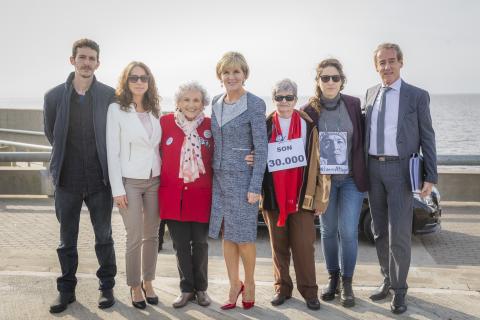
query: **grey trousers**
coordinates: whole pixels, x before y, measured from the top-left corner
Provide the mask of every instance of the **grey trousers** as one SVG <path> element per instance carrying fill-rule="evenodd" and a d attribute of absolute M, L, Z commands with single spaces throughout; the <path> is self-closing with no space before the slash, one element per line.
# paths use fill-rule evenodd
<path fill-rule="evenodd" d="M 401 294 L 406 293 L 408 287 L 406 281 L 410 265 L 411 257 L 411 239 L 413 212 L 413 196 L 410 188 L 409 181 L 405 178 L 400 161 L 379 161 L 375 159 L 369 158 L 368 167 L 370 185 L 369 198 L 374 228 L 374 235 L 377 254 L 384 279 L 385 282 L 389 282 L 393 290 L 397 293 Z"/>
<path fill-rule="evenodd" d="M 143 273 L 143 280 L 148 281 L 154 280 L 158 253 L 158 232 L 160 221 L 158 203 L 158 188 L 160 182 L 159 177 L 147 179 L 135 179 L 123 178 L 128 204 L 127 209 L 119 209 L 126 229 L 126 263 L 127 285 L 134 287 L 141 285 L 141 277 Z"/>

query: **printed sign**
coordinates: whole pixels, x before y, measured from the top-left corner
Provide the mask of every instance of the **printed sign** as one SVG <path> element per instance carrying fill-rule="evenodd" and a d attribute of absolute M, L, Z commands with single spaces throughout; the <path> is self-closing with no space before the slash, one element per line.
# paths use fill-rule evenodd
<path fill-rule="evenodd" d="M 323 174 L 349 174 L 348 163 L 348 159 L 347 152 L 348 154 L 347 139 L 347 132 L 319 132 L 320 156 L 320 172 Z"/>
<path fill-rule="evenodd" d="M 304 143 L 302 138 L 296 138 L 298 139 L 287 140 L 280 142 L 273 142 L 268 144 L 268 157 L 267 164 L 269 172 L 284 170 L 294 168 L 306 166 L 307 164 L 305 153 Z"/>

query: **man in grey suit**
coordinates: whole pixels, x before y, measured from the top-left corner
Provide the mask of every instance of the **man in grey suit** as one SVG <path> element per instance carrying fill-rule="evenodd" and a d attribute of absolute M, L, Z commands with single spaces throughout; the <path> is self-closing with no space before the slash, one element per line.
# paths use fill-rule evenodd
<path fill-rule="evenodd" d="M 406 83 L 400 78 L 400 71 L 403 66 L 403 55 L 398 45 L 389 43 L 379 44 L 374 53 L 374 61 L 376 69 L 383 82 L 367 90 L 365 103 L 366 121 L 366 141 L 365 145 L 370 183 L 369 199 L 374 227 L 376 249 L 384 280 L 382 284 L 370 297 L 374 301 L 387 298 L 390 288 L 395 292 L 391 303 L 391 311 L 396 314 L 404 313 L 407 309 L 405 297 L 408 288 L 406 283 L 411 257 L 411 236 L 413 213 L 413 195 L 411 189 L 409 174 L 409 159 L 412 153 L 418 153 L 421 148 L 424 159 L 424 172 L 425 176 L 421 196 L 425 197 L 430 194 L 433 186 L 437 181 L 435 137 L 429 107 L 429 95 L 426 91 Z"/>

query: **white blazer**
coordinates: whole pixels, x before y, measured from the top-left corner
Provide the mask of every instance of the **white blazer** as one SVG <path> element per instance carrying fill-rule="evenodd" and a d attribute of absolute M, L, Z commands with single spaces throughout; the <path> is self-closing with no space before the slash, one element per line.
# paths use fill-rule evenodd
<path fill-rule="evenodd" d="M 109 107 L 107 115 L 107 128 L 106 133 L 107 155 L 109 176 L 113 197 L 126 194 L 122 178 L 146 179 L 150 178 L 150 172 L 153 178 L 160 175 L 160 171 L 161 161 L 159 151 L 159 145 L 161 138 L 161 129 L 159 120 L 150 113 L 150 119 L 153 130 L 150 139 L 134 108 L 128 112 L 121 110 L 117 103 L 112 103 Z"/>

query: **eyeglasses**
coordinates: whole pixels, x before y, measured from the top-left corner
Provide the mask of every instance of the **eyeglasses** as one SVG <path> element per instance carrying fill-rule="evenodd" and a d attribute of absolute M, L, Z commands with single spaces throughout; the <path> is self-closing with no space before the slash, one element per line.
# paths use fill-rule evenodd
<path fill-rule="evenodd" d="M 147 83 L 149 79 L 149 76 L 147 75 L 137 76 L 139 75 L 132 75 L 128 76 L 128 81 L 131 83 L 137 83 L 139 79 L 142 83 Z"/>
<path fill-rule="evenodd" d="M 275 101 L 280 102 L 284 100 L 284 99 L 288 102 L 294 101 L 296 97 L 293 95 L 289 95 L 283 96 L 279 95 L 275 95 L 274 98 Z"/>
<path fill-rule="evenodd" d="M 342 76 L 338 75 L 322 75 L 324 76 L 320 76 L 321 81 L 325 83 L 329 82 L 331 79 L 334 82 L 340 82 L 338 81 L 342 80 Z"/>

